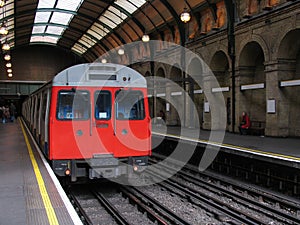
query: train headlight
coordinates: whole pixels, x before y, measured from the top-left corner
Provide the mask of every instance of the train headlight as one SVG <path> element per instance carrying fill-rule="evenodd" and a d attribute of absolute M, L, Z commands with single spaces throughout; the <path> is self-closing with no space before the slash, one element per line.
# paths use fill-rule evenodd
<path fill-rule="evenodd" d="M 69 176 L 71 173 L 70 169 L 66 169 L 65 171 L 65 175 Z"/>
<path fill-rule="evenodd" d="M 138 166 L 135 165 L 134 164 L 133 169 L 135 172 L 138 171 Z"/>

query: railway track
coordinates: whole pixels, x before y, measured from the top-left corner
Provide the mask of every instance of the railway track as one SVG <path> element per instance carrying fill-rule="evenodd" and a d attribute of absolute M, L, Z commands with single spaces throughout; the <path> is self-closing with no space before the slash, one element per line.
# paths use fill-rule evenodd
<path fill-rule="evenodd" d="M 218 176 L 211 173 L 202 174 L 200 175 L 196 168 L 190 166 L 176 173 L 175 176 L 159 184 L 166 189 L 171 191 L 178 190 L 188 199 L 195 199 L 203 204 L 207 204 L 209 207 L 213 208 L 227 216 L 233 220 L 248 224 L 300 224 L 299 211 L 300 213 L 300 205 L 299 201 L 292 199 L 285 199 L 289 197 L 277 195 L 274 193 L 270 193 L 266 190 L 262 191 L 252 186 L 239 184 L 235 181 L 226 179 L 222 176 Z M 174 164 L 169 166 L 164 165 L 167 174 L 173 170 L 176 170 L 176 165 Z M 159 171 L 153 171 L 151 175 L 155 177 L 159 176 L 158 174 L 164 174 L 161 167 Z M 162 160 L 161 156 L 159 160 Z"/>
<path fill-rule="evenodd" d="M 99 188 L 95 187 L 91 188 L 81 188 L 77 191 L 75 187 L 68 190 L 68 195 L 81 218 L 84 224 L 119 224 L 123 225 L 128 224 L 157 224 L 161 225 L 174 224 L 189 224 L 164 207 L 159 205 L 160 204 L 150 199 L 145 199 L 145 196 L 141 197 L 134 188 L 119 185 L 112 191 L 107 192 L 107 189 Z"/>
<path fill-rule="evenodd" d="M 200 173 L 192 167 L 187 167 L 178 172 L 172 177 L 161 182 L 150 185 L 133 187 L 115 184 L 103 185 L 100 184 L 83 187 L 72 187 L 68 192 L 71 199 L 82 219 L 85 224 L 225 224 L 223 225 L 232 224 L 300 224 L 300 202 L 294 199 L 286 199 L 282 196 L 267 192 L 253 186 L 242 184 L 219 175 L 207 172 L 204 174 Z M 147 169 L 147 173 L 143 175 L 143 179 L 162 179 L 165 174 L 169 174 L 178 169 L 174 163 L 168 165 L 164 165 L 154 170 Z"/>

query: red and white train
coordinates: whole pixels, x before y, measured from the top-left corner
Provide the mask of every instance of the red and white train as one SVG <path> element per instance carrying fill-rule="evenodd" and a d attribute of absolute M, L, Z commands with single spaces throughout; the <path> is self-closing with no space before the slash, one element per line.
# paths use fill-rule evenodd
<path fill-rule="evenodd" d="M 58 74 L 49 82 L 30 95 L 22 104 L 22 114 L 24 119 L 44 154 L 49 161 L 55 173 L 59 176 L 70 176 L 72 181 L 76 181 L 78 177 L 101 178 L 115 178 L 136 171 L 142 171 L 148 163 L 148 158 L 151 154 L 151 127 L 147 94 L 147 87 L 146 80 L 142 75 L 130 68 L 122 65 L 94 63 L 76 65 L 66 69 Z"/>

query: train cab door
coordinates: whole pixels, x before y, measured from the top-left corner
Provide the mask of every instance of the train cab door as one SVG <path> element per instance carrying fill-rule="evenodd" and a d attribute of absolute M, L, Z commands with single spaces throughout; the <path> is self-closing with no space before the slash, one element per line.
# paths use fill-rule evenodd
<path fill-rule="evenodd" d="M 91 126 L 90 111 L 91 107 L 90 100 L 90 91 L 86 90 L 77 90 L 74 88 L 61 88 L 53 88 L 52 101 L 54 103 L 51 108 L 50 117 L 49 140 L 50 138 L 49 149 L 51 149 L 50 157 L 56 159 L 79 159 L 85 157 L 90 157 L 91 146 L 89 145 L 91 136 Z"/>
<path fill-rule="evenodd" d="M 115 136 L 114 147 L 116 156 L 119 157 L 134 156 L 145 155 L 149 154 L 150 148 L 150 139 L 149 116 L 146 112 L 145 107 L 146 106 L 144 97 L 144 93 L 140 90 L 124 89 L 120 89 L 115 92 L 114 111 L 113 124 Z"/>
<path fill-rule="evenodd" d="M 104 154 L 111 154 L 112 148 L 111 146 L 113 142 L 112 138 L 114 133 L 113 131 L 111 115 L 112 107 L 112 95 L 110 91 L 104 90 L 97 90 L 93 92 L 90 90 L 78 89 L 64 90 L 58 90 L 58 101 L 56 111 L 56 119 L 51 126 L 51 135 L 56 141 L 52 143 L 52 149 L 62 149 L 54 152 L 52 157 L 64 159 L 71 158 L 79 159 L 84 158 L 88 159 L 97 157 Z"/>

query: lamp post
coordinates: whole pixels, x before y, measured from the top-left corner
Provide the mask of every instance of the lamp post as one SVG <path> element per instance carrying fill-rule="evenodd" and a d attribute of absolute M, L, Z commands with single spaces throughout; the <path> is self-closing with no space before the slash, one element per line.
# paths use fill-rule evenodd
<path fill-rule="evenodd" d="M 193 101 L 193 93 L 190 92 L 193 91 L 193 85 L 192 80 L 190 77 L 186 77 L 186 72 L 185 74 L 186 66 L 186 55 L 185 57 L 186 52 L 185 51 L 186 43 L 188 36 L 188 27 L 187 29 L 185 25 L 183 27 L 184 38 L 182 42 L 183 48 L 182 55 L 182 59 L 181 64 L 182 62 L 182 67 L 183 75 L 182 73 L 183 87 L 185 91 L 186 89 L 186 81 L 189 82 L 189 87 L 190 95 Z M 186 6 L 183 11 L 180 15 L 180 19 L 184 24 L 188 24 L 188 23 L 191 19 L 191 14 L 188 12 Z M 193 113 L 193 109 L 192 105 L 190 105 L 189 112 L 189 119 L 190 117 L 189 125 L 191 128 L 194 124 L 193 123 L 193 117 L 194 117 Z M 184 124 L 186 127 L 186 108 L 184 108 Z M 184 94 L 184 106 L 186 106 L 186 97 Z"/>

